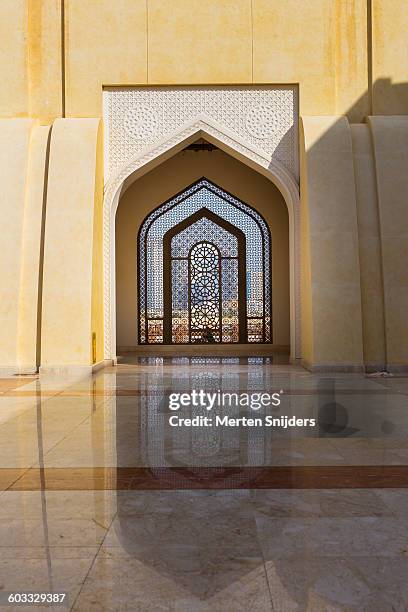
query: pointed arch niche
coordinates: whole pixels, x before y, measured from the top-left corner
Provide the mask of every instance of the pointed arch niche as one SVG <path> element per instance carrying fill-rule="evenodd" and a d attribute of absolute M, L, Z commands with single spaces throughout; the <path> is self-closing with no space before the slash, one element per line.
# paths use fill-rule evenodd
<path fill-rule="evenodd" d="M 282 257 L 287 257 L 287 278 L 279 281 L 283 287 L 287 282 L 287 313 L 281 307 L 281 319 L 287 318 L 287 337 L 292 361 L 301 358 L 300 337 L 300 278 L 299 245 L 299 194 L 297 182 L 292 174 L 277 161 L 269 159 L 220 128 L 207 120 L 200 119 L 187 125 L 171 137 L 145 150 L 139 155 L 125 164 L 108 182 L 105 189 L 104 210 L 104 313 L 105 359 L 116 359 L 117 341 L 117 318 L 122 319 L 120 309 L 116 313 L 116 262 L 115 251 L 118 246 L 116 238 L 116 214 L 120 200 L 126 201 L 126 194 L 132 185 L 160 166 L 164 168 L 176 158 L 186 155 L 199 157 L 201 153 L 185 152 L 186 147 L 202 138 L 219 149 L 209 155 L 221 155 L 229 159 L 239 174 L 241 163 L 273 183 L 277 196 L 286 204 L 287 242 L 287 252 L 282 251 Z M 142 191 L 133 205 L 137 207 L 140 218 L 139 228 L 142 232 L 142 222 L 156 209 L 192 184 L 188 179 L 177 189 L 171 190 L 177 177 L 172 177 L 170 169 L 169 185 L 161 185 L 159 191 L 167 195 L 146 210 Z M 228 194 L 238 202 L 247 204 L 256 216 L 257 212 L 250 195 L 242 199 L 229 179 L 228 185 L 202 172 L 195 177 L 195 186 L 205 175 L 209 178 L 208 184 Z M 132 294 L 129 298 L 134 304 L 133 337 L 137 336 L 136 344 L 147 342 L 140 321 L 140 296 Z M 269 337 L 263 331 L 263 341 L 279 344 L 276 339 L 279 335 L 279 319 L 276 324 L 274 311 L 272 329 Z M 128 253 L 129 261 L 137 262 L 137 231 L 134 237 L 134 251 Z M 274 224 L 266 217 L 266 231 L 270 231 L 274 242 Z M 136 281 L 139 270 L 135 262 L 132 274 Z M 272 294 L 275 290 L 273 276 L 270 275 Z M 203 213 L 202 206 L 193 211 Z M 223 218 L 214 208 L 211 212 Z M 238 343 L 243 341 L 242 330 Z M 266 302 L 270 299 L 264 294 Z M 248 318 L 245 324 L 248 330 Z"/>

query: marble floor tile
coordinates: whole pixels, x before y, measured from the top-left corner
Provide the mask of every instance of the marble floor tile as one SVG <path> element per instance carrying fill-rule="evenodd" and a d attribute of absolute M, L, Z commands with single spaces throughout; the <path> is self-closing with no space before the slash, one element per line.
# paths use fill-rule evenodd
<path fill-rule="evenodd" d="M 0 427 L 4 427 L 8 423 L 28 411 L 35 409 L 38 401 L 35 397 L 14 397 L 0 395 Z"/>
<path fill-rule="evenodd" d="M 27 470 L 27 468 L 21 468 L 4 466 L 6 467 L 0 470 L 0 494 L 7 489 L 21 477 Z M 11 461 L 11 463 L 15 463 L 15 461 Z"/>
<path fill-rule="evenodd" d="M 307 557 L 312 556 L 332 557 L 339 556 L 376 556 L 408 558 L 408 519 L 389 517 L 361 517 L 345 518 L 341 517 L 303 518 L 270 518 L 258 512 L 255 519 L 257 526 L 258 536 L 266 560 L 298 555 Z"/>
<path fill-rule="evenodd" d="M 345 457 L 334 445 L 331 440 L 323 439 L 306 439 L 296 440 L 296 437 L 283 442 L 274 440 L 271 445 L 270 459 L 269 464 L 278 466 L 287 465 L 324 465 L 328 466 L 333 465 L 342 465 L 346 463 Z"/>
<path fill-rule="evenodd" d="M 334 557 L 330 559 L 308 555 L 307 560 L 298 557 L 271 559 L 266 562 L 266 569 L 274 612 L 299 612 L 303 611 L 324 612 L 342 612 L 370 610 L 364 607 L 370 596 L 370 588 L 363 576 L 356 571 L 349 558 Z"/>
<path fill-rule="evenodd" d="M 165 515 L 156 514 L 143 516 L 136 519 L 132 516 L 121 516 L 120 508 L 104 541 L 104 546 L 110 547 L 114 546 L 125 547 L 132 550 L 144 550 L 153 546 L 159 547 L 164 542 L 170 546 L 181 544 L 187 546 L 200 546 L 213 547 L 218 549 L 229 548 L 237 548 L 245 555 L 251 555 L 259 551 L 259 545 L 256 538 L 256 525 L 253 517 L 242 511 L 234 515 L 230 514 L 222 521 L 218 521 L 214 516 L 207 516 L 203 513 L 194 513 L 190 512 L 183 517 L 172 513 Z"/>
<path fill-rule="evenodd" d="M 108 423 L 106 428 L 94 427 L 90 419 L 86 419 L 63 438 L 54 444 L 46 453 L 43 459 L 43 465 L 46 467 L 69 467 L 102 466 L 113 467 L 118 465 L 116 444 L 112 442 L 112 438 L 115 439 L 115 431 Z"/>
<path fill-rule="evenodd" d="M 159 557 L 139 558 L 121 550 L 103 548 L 99 554 L 83 586 L 74 608 L 77 612 L 85 610 L 164 610 L 186 612 L 197 611 L 208 612 L 212 611 L 223 612 L 272 611 L 269 590 L 262 558 L 250 557 L 241 558 L 224 556 L 220 558 L 195 551 L 184 551 L 178 548 L 163 551 Z"/>
<path fill-rule="evenodd" d="M 220 521 L 224 524 L 232 517 L 237 514 L 242 517 L 252 518 L 252 510 L 250 492 L 246 490 L 226 490 L 216 491 L 200 490 L 196 491 L 188 490 L 184 491 L 117 491 L 116 496 L 118 513 L 124 517 L 141 517 L 152 514 L 163 517 L 175 515 L 182 520 L 184 516 L 191 516 L 197 518 L 208 516 L 214 517 L 214 521 Z"/>
<path fill-rule="evenodd" d="M 39 444 L 37 439 L 28 439 L 25 444 L 23 439 L 18 437 L 7 437 L 4 439 L 0 439 L 0 460 L 1 472 L 5 471 L 7 479 L 7 473 L 12 469 L 16 469 L 21 468 L 23 472 L 24 472 L 40 460 L 43 453 L 43 447 L 41 443 Z M 0 477 L 0 484 L 4 477 L 3 473 Z M 47 443 L 44 448 L 48 448 Z"/>
<path fill-rule="evenodd" d="M 404 394 L 408 394 L 408 381 L 407 377 L 394 377 L 392 378 L 384 378 L 378 380 L 378 384 L 386 388 L 395 392 L 403 393 Z"/>
<path fill-rule="evenodd" d="M 405 612 L 407 608 L 407 581 L 408 559 L 399 560 L 382 558 L 350 557 L 328 557 L 309 556 L 306 560 L 302 558 L 274 559 L 266 562 L 266 569 L 272 598 L 273 608 L 276 612 L 314 611 L 319 612 Z"/>
<path fill-rule="evenodd" d="M 389 509 L 394 515 L 400 516 L 404 518 L 408 518 L 408 489 L 379 489 L 375 491 L 376 495 L 381 498 L 383 502 Z"/>
<path fill-rule="evenodd" d="M 267 491 L 257 490 L 251 491 L 251 499 L 255 511 L 269 517 L 351 517 L 355 516 L 368 517 L 374 517 L 393 516 L 394 514 L 390 507 L 386 502 L 386 496 L 382 497 L 375 491 L 368 489 L 357 489 L 353 490 L 347 489 L 329 490 L 325 489 L 313 490 L 292 489 L 288 490 L 279 489 Z"/>
<path fill-rule="evenodd" d="M 380 557 L 336 557 L 332 558 L 311 556 L 306 561 L 297 557 L 285 559 L 274 559 L 266 562 L 266 568 L 274 610 L 281 612 L 306 610 L 324 612 L 329 611 L 354 612 L 403 612 L 407 610 L 408 589 L 407 585 L 408 559 L 391 559 Z"/>
<path fill-rule="evenodd" d="M 0 393 L 4 393 L 9 391 L 14 390 L 27 385 L 27 384 L 36 380 L 36 377 L 23 377 L 13 376 L 6 378 L 0 378 Z"/>
<path fill-rule="evenodd" d="M 336 438 L 332 439 L 332 443 L 340 452 L 347 452 L 360 449 L 365 450 L 375 449 L 376 450 L 399 450 L 408 448 L 408 437 L 389 437 L 385 436 L 381 437 L 362 437 L 354 436 L 349 438 Z"/>
<path fill-rule="evenodd" d="M 45 546 L 48 542 L 50 546 L 96 546 L 102 543 L 109 529 L 111 521 L 101 516 L 99 523 L 94 518 L 90 519 L 56 519 L 45 517 L 41 519 L 32 519 L 27 516 L 21 519 L 0 519 L 0 558 L 2 547 L 26 547 Z"/>
<path fill-rule="evenodd" d="M 390 611 L 401 612 L 408 610 L 408 558 L 387 558 L 383 557 L 367 556 L 352 559 L 353 566 L 356 574 L 362 576 L 369 588 L 369 594 L 363 604 L 363 610 L 379 610 L 379 612 L 386 612 Z"/>
<path fill-rule="evenodd" d="M 72 547 L 65 549 L 54 548 L 50 556 L 48 549 L 42 547 L 33 549 L 24 547 L 11 549 L 0 547 L 0 589 L 6 591 L 29 592 L 67 592 L 68 607 L 57 607 L 58 610 L 67 610 L 74 602 L 89 571 L 96 555 L 98 548 Z M 18 605 L 4 607 L 5 610 L 43 610 L 46 608 L 39 606 L 23 606 Z"/>
<path fill-rule="evenodd" d="M 117 511 L 117 491 L 7 491 L 0 495 L 0 520 L 33 520 L 37 519 L 58 520 L 87 519 L 106 526 L 112 521 Z"/>
<path fill-rule="evenodd" d="M 357 448 L 341 450 L 341 445 L 337 447 L 340 455 L 343 457 L 343 460 L 346 465 L 364 466 L 365 465 L 375 465 L 379 466 L 384 465 L 408 465 L 408 448 L 397 449 L 381 448 Z"/>

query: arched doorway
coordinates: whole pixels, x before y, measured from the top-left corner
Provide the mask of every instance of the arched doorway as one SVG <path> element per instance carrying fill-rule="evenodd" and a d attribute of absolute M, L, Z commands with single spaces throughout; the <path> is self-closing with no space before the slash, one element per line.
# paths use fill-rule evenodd
<path fill-rule="evenodd" d="M 138 236 L 139 344 L 271 343 L 271 240 L 268 227 L 261 215 L 248 205 L 203 177 L 157 208 L 144 220 Z"/>
<path fill-rule="evenodd" d="M 273 273 L 282 290 L 274 291 L 273 340 L 274 345 L 290 345 L 290 353 L 292 360 L 300 356 L 299 200 L 298 188 L 293 178 L 276 161 L 267 160 L 230 136 L 226 137 L 207 122 L 201 120 L 184 129 L 170 140 L 148 150 L 144 155 L 132 160 L 117 173 L 106 186 L 104 213 L 105 328 L 105 348 L 107 357 L 117 354 L 116 347 L 131 350 L 138 345 L 138 319 L 133 315 L 137 308 L 137 290 L 126 283 L 127 290 L 123 291 L 125 276 L 117 275 L 117 266 L 124 271 L 136 273 L 136 256 L 129 258 L 130 249 L 125 249 L 122 262 L 118 264 L 118 247 L 124 250 L 124 239 L 118 236 L 115 226 L 117 222 L 116 212 L 120 200 L 122 212 L 126 209 L 134 220 L 132 227 L 122 214 L 121 226 L 125 229 L 129 239 L 136 234 L 143 220 L 160 200 L 154 201 L 156 193 L 163 192 L 162 201 L 172 193 L 168 191 L 169 184 L 175 184 L 174 193 L 189 182 L 181 176 L 191 174 L 190 182 L 208 172 L 195 173 L 185 170 L 184 150 L 198 138 L 205 138 L 218 148 L 218 154 L 229 160 L 230 169 L 233 173 L 233 181 L 224 172 L 224 164 L 213 164 L 208 175 L 219 184 L 251 203 L 255 182 L 265 180 L 276 191 L 269 194 L 266 185 L 260 185 L 265 197 L 259 197 L 255 205 L 257 210 L 261 211 L 270 227 L 274 227 L 279 197 L 283 205 L 289 228 L 287 248 L 279 239 L 274 241 L 277 258 L 273 256 Z M 288 248 L 290 262 L 284 264 L 288 272 L 275 270 L 275 266 L 281 262 L 282 248 L 286 262 Z M 156 173 L 163 168 L 164 176 L 156 177 Z M 275 301 L 278 297 L 279 305 L 275 309 Z M 134 251 L 137 242 L 133 237 Z M 235 189 L 238 178 L 239 189 Z M 172 162 L 178 160 L 175 168 Z M 120 297 L 116 301 L 116 291 Z M 134 229 L 138 218 L 138 227 Z"/>

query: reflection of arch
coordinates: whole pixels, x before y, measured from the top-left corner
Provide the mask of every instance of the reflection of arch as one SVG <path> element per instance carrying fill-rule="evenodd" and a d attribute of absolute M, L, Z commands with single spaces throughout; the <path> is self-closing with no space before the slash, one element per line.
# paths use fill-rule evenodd
<path fill-rule="evenodd" d="M 140 155 L 126 163 L 122 167 L 108 182 L 105 189 L 104 210 L 104 235 L 103 239 L 104 257 L 104 324 L 105 356 L 108 360 L 116 356 L 115 275 L 115 217 L 120 197 L 133 182 L 180 151 L 200 137 L 205 139 L 236 159 L 252 168 L 272 181 L 283 195 L 288 209 L 289 222 L 290 264 L 290 301 L 291 355 L 292 359 L 301 357 L 300 348 L 300 202 L 298 185 L 293 175 L 278 162 L 267 157 L 250 145 L 241 141 L 237 135 L 225 129 L 206 117 L 200 117 L 186 124 L 176 133 L 167 139 L 145 149 Z"/>
<path fill-rule="evenodd" d="M 165 263 L 171 260 L 171 247 L 173 238 L 202 219 L 208 219 L 225 230 L 237 238 L 238 281 L 237 285 L 238 293 L 238 320 L 239 337 L 236 339 L 241 343 L 247 342 L 246 305 L 245 266 L 245 236 L 241 230 L 210 210 L 206 208 L 202 208 L 192 215 L 179 223 L 169 230 L 165 235 L 163 247 L 164 253 L 164 323 L 165 343 L 170 343 L 172 338 L 168 335 L 171 325 L 171 301 L 172 297 L 171 284 L 171 268 Z M 192 246 L 189 252 L 189 257 L 191 254 Z"/>

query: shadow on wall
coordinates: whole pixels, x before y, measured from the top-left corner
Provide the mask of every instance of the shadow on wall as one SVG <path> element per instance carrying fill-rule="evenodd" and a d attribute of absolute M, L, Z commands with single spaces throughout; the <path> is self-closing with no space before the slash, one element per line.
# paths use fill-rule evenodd
<path fill-rule="evenodd" d="M 391 84 L 390 79 L 380 79 L 374 83 L 371 96 L 376 114 L 368 114 L 364 123 L 349 123 L 346 117 L 303 117 L 301 123 L 301 247 L 302 319 L 303 337 L 302 352 L 305 366 L 345 364 L 357 367 L 363 363 L 368 371 L 387 368 L 398 370 L 408 365 L 408 333 L 403 314 L 408 309 L 408 280 L 400 250 L 408 243 L 408 213 L 401 194 L 408 192 L 407 166 L 408 162 L 408 83 Z M 353 117 L 369 97 L 366 92 L 349 110 L 347 117 Z"/>
<path fill-rule="evenodd" d="M 375 81 L 373 85 L 372 95 L 373 105 L 373 115 L 385 115 L 389 116 L 394 115 L 408 115 L 408 82 L 394 83 L 388 78 L 382 78 Z M 352 110 L 355 105 L 353 105 Z"/>
<path fill-rule="evenodd" d="M 390 78 L 385 78 L 381 79 L 377 79 L 373 85 L 371 96 L 367 90 L 350 108 L 346 114 L 351 124 L 364 122 L 365 117 L 372 115 L 408 115 L 408 83 L 399 83 L 393 84 Z M 297 141 L 294 134 L 295 128 L 293 127 L 285 133 L 275 150 L 275 154 L 278 160 L 284 161 L 287 157 L 287 150 L 292 147 L 293 140 Z"/>

